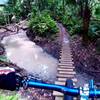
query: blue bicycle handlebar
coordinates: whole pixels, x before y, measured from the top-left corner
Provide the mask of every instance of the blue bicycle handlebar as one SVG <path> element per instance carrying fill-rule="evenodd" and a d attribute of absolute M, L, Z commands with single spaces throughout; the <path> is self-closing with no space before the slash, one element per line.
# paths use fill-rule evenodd
<path fill-rule="evenodd" d="M 52 90 L 60 92 L 64 94 L 72 96 L 76 96 L 76 97 L 80 95 L 80 89 L 78 88 L 70 88 L 63 86 L 59 85 L 51 84 L 42 83 L 31 80 L 27 81 L 24 83 L 25 88 L 26 87 L 32 87 L 44 89 Z M 97 90 L 90 89 L 89 92 L 89 97 L 91 98 L 98 97 L 96 98 L 100 97 L 100 90 L 95 89 Z"/>
<path fill-rule="evenodd" d="M 31 81 L 29 81 L 27 85 L 29 87 L 33 87 L 37 88 L 46 89 L 57 91 L 62 93 L 67 94 L 74 96 L 78 96 L 79 94 L 79 89 L 68 88 L 60 85 L 50 84 L 42 83 Z"/>
<path fill-rule="evenodd" d="M 82 88 L 71 88 L 64 86 L 52 84 L 49 84 L 37 82 L 39 80 L 35 80 L 35 78 L 31 76 L 26 77 L 22 77 L 18 74 L 16 74 L 14 69 L 6 67 L 5 69 L 4 67 L 0 69 L 1 74 L 0 75 L 0 80 L 1 78 L 0 83 L 0 88 L 3 89 L 12 90 L 12 91 L 17 89 L 18 91 L 19 87 L 23 87 L 22 86 L 25 88 L 26 86 L 26 88 L 28 87 L 32 87 L 44 89 L 53 90 L 57 91 L 70 96 L 84 96 L 84 95 L 89 97 L 92 98 L 96 97 L 100 97 L 100 90 L 95 89 L 94 85 L 94 81 L 92 79 L 90 82 L 89 86 L 85 87 L 85 86 Z"/>
<path fill-rule="evenodd" d="M 89 95 L 90 99 L 91 98 L 97 97 L 95 98 L 100 98 L 100 90 L 90 90 Z"/>

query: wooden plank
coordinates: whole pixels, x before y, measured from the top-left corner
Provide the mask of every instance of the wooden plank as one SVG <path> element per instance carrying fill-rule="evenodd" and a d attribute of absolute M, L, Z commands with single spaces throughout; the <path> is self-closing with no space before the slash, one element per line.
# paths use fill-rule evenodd
<path fill-rule="evenodd" d="M 68 60 L 72 60 L 72 56 L 71 58 L 62 58 L 58 60 L 61 60 L 65 61 Z"/>
<path fill-rule="evenodd" d="M 68 61 L 59 61 L 59 63 L 68 63 L 66 62 L 71 63 L 71 61 L 74 65 L 74 62 L 70 60 L 66 60 Z"/>
<path fill-rule="evenodd" d="M 58 66 L 73 66 L 73 64 L 71 63 L 65 64 L 59 63 Z"/>
<path fill-rule="evenodd" d="M 67 44 L 63 42 L 62 45 L 64 46 L 68 45 L 67 46 L 71 45 L 68 43 Z"/>
<path fill-rule="evenodd" d="M 63 61 L 65 62 L 61 62 L 61 64 L 74 64 L 74 62 L 70 61 L 65 61 L 67 62 Z"/>
<path fill-rule="evenodd" d="M 65 82 L 66 82 L 67 78 L 58 78 L 58 81 Z M 77 81 L 77 79 L 76 78 L 72 78 L 72 81 L 76 83 Z"/>
<path fill-rule="evenodd" d="M 71 53 L 71 50 L 69 49 L 61 49 L 60 53 L 65 53 L 66 52 Z"/>
<path fill-rule="evenodd" d="M 69 48 L 61 48 L 61 51 L 67 51 L 65 50 L 70 51 L 72 50 Z"/>
<path fill-rule="evenodd" d="M 67 75 L 75 75 L 77 73 L 73 71 L 72 72 L 64 71 L 60 71 L 57 73 Z"/>
<path fill-rule="evenodd" d="M 54 96 L 59 96 L 59 97 L 64 95 L 65 94 L 55 91 L 53 93 Z"/>
<path fill-rule="evenodd" d="M 70 55 L 61 55 L 60 58 L 65 59 L 72 58 L 73 56 L 69 54 Z"/>
<path fill-rule="evenodd" d="M 66 69 L 64 68 L 73 69 L 76 67 L 72 66 L 62 66 L 64 65 L 58 67 L 64 69 L 62 68 Z"/>
<path fill-rule="evenodd" d="M 69 62 L 67 61 L 71 62 L 72 61 L 73 63 L 73 58 L 68 58 L 66 59 L 59 59 L 60 62 Z"/>
<path fill-rule="evenodd" d="M 73 59 L 73 56 L 69 55 L 69 56 L 66 57 L 66 56 L 67 55 L 63 56 L 64 58 L 65 56 L 67 61 L 67 59 Z M 62 59 L 65 59 L 63 58 L 62 57 L 62 55 L 61 55 L 59 60 Z"/>
<path fill-rule="evenodd" d="M 72 57 L 62 57 L 61 60 L 65 62 L 65 61 L 70 60 L 71 60 Z"/>
<path fill-rule="evenodd" d="M 64 51 L 62 51 L 59 53 L 63 55 L 64 53 L 64 55 L 71 54 L 72 56 L 72 52 L 68 50 Z"/>
<path fill-rule="evenodd" d="M 62 62 L 71 61 L 73 59 L 71 58 L 63 58 L 59 59 L 60 63 L 62 60 Z"/>
<path fill-rule="evenodd" d="M 65 78 L 73 78 L 74 76 L 75 75 L 71 75 L 63 74 L 57 74 L 57 79 L 58 77 Z"/>
<path fill-rule="evenodd" d="M 61 71 L 73 71 L 73 69 L 69 68 L 59 68 L 56 70 Z"/>
<path fill-rule="evenodd" d="M 59 95 L 55 97 L 55 100 L 64 100 L 63 97 L 64 96 L 59 96 Z"/>
<path fill-rule="evenodd" d="M 64 51 L 71 52 L 71 49 L 69 48 L 62 48 L 61 51 Z"/>
<path fill-rule="evenodd" d="M 64 53 L 60 53 L 61 56 L 72 56 L 72 53 L 70 52 L 66 52 Z"/>
<path fill-rule="evenodd" d="M 63 42 L 62 45 L 66 47 L 67 45 L 67 47 L 71 44 L 67 43 L 67 44 Z"/>
<path fill-rule="evenodd" d="M 69 43 L 65 44 L 67 43 L 62 43 L 63 46 L 66 47 L 70 46 Z"/>
<path fill-rule="evenodd" d="M 60 54 L 62 53 L 63 55 L 64 53 L 67 54 L 65 53 L 72 54 L 72 52 L 68 50 L 62 50 L 61 49 Z"/>
<path fill-rule="evenodd" d="M 70 44 L 68 42 L 67 44 L 63 43 L 63 45 L 62 43 L 63 47 L 70 47 Z"/>
<path fill-rule="evenodd" d="M 71 52 L 67 52 L 63 53 L 64 52 L 60 53 L 60 55 L 65 56 L 70 56 L 71 55 L 72 57 L 72 53 Z"/>
<path fill-rule="evenodd" d="M 62 44 L 62 49 L 70 49 L 70 46 L 63 46 Z"/>
<path fill-rule="evenodd" d="M 60 62 L 62 65 L 65 64 L 67 65 L 70 64 L 74 65 L 74 62 L 70 61 L 65 61 L 67 62 Z"/>
<path fill-rule="evenodd" d="M 65 86 L 65 82 L 56 81 L 55 84 Z"/>

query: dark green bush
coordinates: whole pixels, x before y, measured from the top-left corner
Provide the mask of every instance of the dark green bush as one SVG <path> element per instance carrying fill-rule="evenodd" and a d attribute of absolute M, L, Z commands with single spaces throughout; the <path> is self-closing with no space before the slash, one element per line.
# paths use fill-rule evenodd
<path fill-rule="evenodd" d="M 97 18 L 95 19 L 100 19 L 100 4 L 96 4 L 93 9 L 92 12 L 93 17 Z"/>
<path fill-rule="evenodd" d="M 49 14 L 45 13 L 40 13 L 42 14 L 38 14 L 33 17 L 32 15 L 32 17 L 29 21 L 29 27 L 33 32 L 33 34 L 35 34 L 41 37 L 46 37 L 47 38 L 51 37 L 51 36 L 56 34 L 58 31 L 58 29 L 55 21 L 51 18 Z"/>
<path fill-rule="evenodd" d="M 1 14 L 0 17 L 0 25 L 4 25 L 5 24 L 5 20 L 3 16 Z"/>
<path fill-rule="evenodd" d="M 99 37 L 96 41 L 96 46 L 95 44 L 97 52 L 100 56 L 100 39 Z"/>
<path fill-rule="evenodd" d="M 5 17 L 1 11 L 0 13 L 0 25 L 4 25 L 6 22 L 5 18 L 6 16 Z"/>
<path fill-rule="evenodd" d="M 73 5 L 69 6 L 66 6 L 66 8 L 65 15 L 63 12 L 60 6 L 59 10 L 56 11 L 57 16 L 56 14 L 57 19 L 56 17 L 56 19 L 60 22 L 64 24 L 64 27 L 65 25 L 68 30 L 70 34 L 70 35 L 79 34 L 81 33 L 82 29 L 82 20 L 79 15 L 77 11 L 78 11 L 78 7 L 72 6 Z"/>
<path fill-rule="evenodd" d="M 98 21 L 92 21 L 90 24 L 89 30 L 88 34 L 91 39 L 95 39 L 100 38 L 100 22 Z"/>
<path fill-rule="evenodd" d="M 67 15 L 62 18 L 62 22 L 67 28 L 70 34 L 70 35 L 79 34 L 81 33 L 82 29 L 82 20 L 76 16 Z"/>

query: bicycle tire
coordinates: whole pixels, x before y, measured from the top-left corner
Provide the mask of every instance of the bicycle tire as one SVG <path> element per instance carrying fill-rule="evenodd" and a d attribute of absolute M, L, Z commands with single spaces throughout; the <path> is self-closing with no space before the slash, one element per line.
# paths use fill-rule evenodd
<path fill-rule="evenodd" d="M 71 79 L 67 79 L 69 80 L 66 80 L 66 82 L 65 86 L 71 88 L 75 87 L 73 85 L 73 81 Z M 73 100 L 73 96 L 65 95 L 64 96 L 64 100 Z"/>

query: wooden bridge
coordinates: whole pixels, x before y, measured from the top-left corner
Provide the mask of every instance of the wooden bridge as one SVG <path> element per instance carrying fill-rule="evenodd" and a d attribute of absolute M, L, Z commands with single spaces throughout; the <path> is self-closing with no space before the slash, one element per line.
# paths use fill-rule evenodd
<path fill-rule="evenodd" d="M 65 85 L 66 80 L 68 79 L 72 79 L 74 84 L 74 86 L 77 81 L 77 79 L 75 77 L 76 72 L 73 70 L 75 69 L 73 61 L 73 57 L 71 51 L 69 39 L 68 37 L 69 37 L 67 32 L 64 27 L 60 24 L 58 24 L 59 29 L 60 31 L 59 35 L 61 44 L 62 48 L 61 46 L 60 57 L 59 62 L 57 70 L 57 79 L 55 83 L 55 84 L 60 85 Z M 54 91 L 53 94 L 55 96 L 55 100 L 63 100 L 63 96 L 64 94 Z"/>

